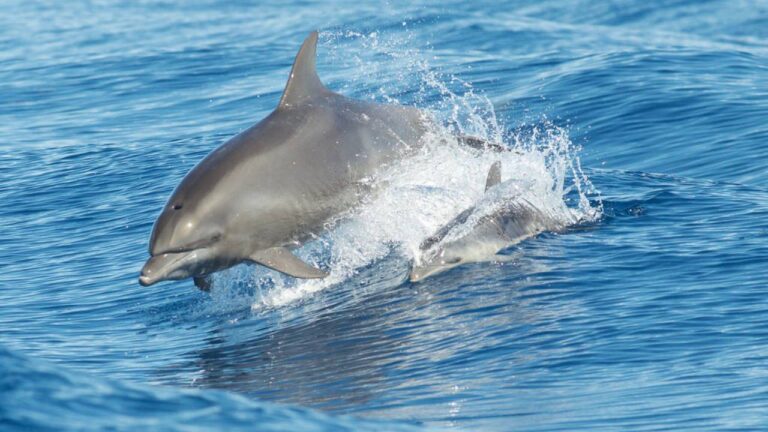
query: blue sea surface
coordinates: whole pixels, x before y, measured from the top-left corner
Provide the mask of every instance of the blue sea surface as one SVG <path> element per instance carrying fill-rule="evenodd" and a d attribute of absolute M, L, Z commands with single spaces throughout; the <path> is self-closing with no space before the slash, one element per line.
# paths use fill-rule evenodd
<path fill-rule="evenodd" d="M 0 17 L 0 430 L 508 430 L 768 430 L 768 3 L 760 1 L 518 1 L 366 2 L 82 1 L 72 2 L 1 0 Z M 350 97 L 415 105 L 471 134 L 524 140 L 536 148 L 565 144 L 547 158 L 575 166 L 559 179 L 584 187 L 567 189 L 562 200 L 573 209 L 582 197 L 596 216 L 559 233 L 546 232 L 512 247 L 513 262 L 463 265 L 419 283 L 408 283 L 409 255 L 387 239 L 413 236 L 406 222 L 372 234 L 363 215 L 331 233 L 319 254 L 325 265 L 350 270 L 328 287 L 288 281 L 254 266 L 240 266 L 218 278 L 211 294 L 198 291 L 189 280 L 140 287 L 137 281 L 154 219 L 183 175 L 213 149 L 267 115 L 277 104 L 299 44 L 313 29 L 320 29 L 318 68 L 325 85 Z M 470 167 L 448 183 L 472 191 L 484 175 L 466 154 L 444 150 L 433 155 L 436 173 Z M 393 193 L 403 218 L 429 214 L 426 204 Z M 363 249 L 367 261 L 340 252 Z M 511 174 L 543 176 L 521 168 Z"/>

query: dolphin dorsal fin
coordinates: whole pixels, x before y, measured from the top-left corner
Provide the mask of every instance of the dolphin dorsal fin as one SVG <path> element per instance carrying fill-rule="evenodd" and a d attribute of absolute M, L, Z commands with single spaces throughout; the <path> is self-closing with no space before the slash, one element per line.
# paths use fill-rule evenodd
<path fill-rule="evenodd" d="M 312 31 L 303 43 L 296 57 L 291 70 L 289 78 L 279 103 L 279 107 L 294 106 L 317 95 L 327 92 L 319 78 L 316 71 L 316 46 L 318 38 L 318 31 Z"/>
<path fill-rule="evenodd" d="M 492 187 L 500 183 L 501 179 L 501 161 L 495 161 L 492 165 L 489 170 L 486 181 L 485 189 L 486 191 Z"/>

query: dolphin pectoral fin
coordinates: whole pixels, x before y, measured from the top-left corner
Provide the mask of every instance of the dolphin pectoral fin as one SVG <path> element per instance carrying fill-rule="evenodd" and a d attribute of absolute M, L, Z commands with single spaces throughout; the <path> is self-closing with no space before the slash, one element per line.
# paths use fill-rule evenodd
<path fill-rule="evenodd" d="M 212 279 L 210 275 L 206 275 L 202 276 L 197 276 L 193 277 L 194 285 L 202 291 L 207 292 L 212 288 Z"/>
<path fill-rule="evenodd" d="M 304 262 L 297 257 L 289 250 L 283 247 L 275 247 L 255 252 L 249 257 L 252 261 L 293 277 L 308 279 L 323 278 L 327 276 L 327 273 Z"/>
<path fill-rule="evenodd" d="M 492 187 L 500 183 L 501 179 L 501 161 L 497 161 L 492 164 L 489 170 L 486 181 L 485 189 L 486 191 Z"/>

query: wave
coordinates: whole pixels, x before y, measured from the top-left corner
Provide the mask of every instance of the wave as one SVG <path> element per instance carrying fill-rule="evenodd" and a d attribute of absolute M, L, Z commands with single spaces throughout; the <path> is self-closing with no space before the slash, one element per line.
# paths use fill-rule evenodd
<path fill-rule="evenodd" d="M 211 429 L 277 431 L 293 430 L 312 431 L 349 431 L 380 430 L 403 431 L 422 430 L 418 426 L 400 422 L 362 420 L 347 416 L 334 417 L 303 408 L 289 407 L 250 399 L 223 391 L 183 389 L 147 386 L 100 379 L 65 371 L 56 366 L 19 355 L 0 346 L 0 401 L 0 430 L 61 430 L 63 424 L 71 430 L 207 430 Z"/>

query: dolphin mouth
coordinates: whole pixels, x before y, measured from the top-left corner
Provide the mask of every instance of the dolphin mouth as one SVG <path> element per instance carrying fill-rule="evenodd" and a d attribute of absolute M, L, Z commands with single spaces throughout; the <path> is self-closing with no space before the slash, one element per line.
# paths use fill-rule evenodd
<path fill-rule="evenodd" d="M 180 247 L 167 249 L 159 251 L 151 251 L 150 256 L 156 256 L 166 254 L 176 254 L 187 253 L 206 248 L 211 246 L 220 240 L 222 236 L 221 233 L 216 233 L 208 237 L 192 242 Z"/>
<path fill-rule="evenodd" d="M 164 253 L 151 256 L 143 266 L 138 279 L 139 284 L 146 287 L 165 280 L 175 280 L 182 279 L 191 276 L 181 268 L 197 257 L 198 249 L 176 253 Z"/>
<path fill-rule="evenodd" d="M 445 268 L 440 267 L 442 266 L 427 265 L 425 266 L 414 266 L 411 270 L 409 274 L 409 281 L 413 283 L 419 282 L 432 275 L 439 272 Z"/>

